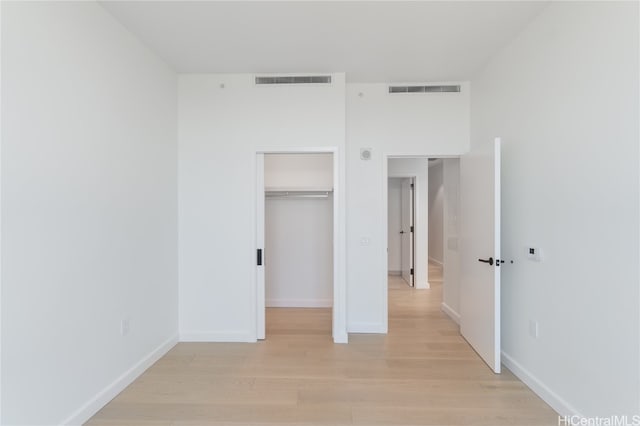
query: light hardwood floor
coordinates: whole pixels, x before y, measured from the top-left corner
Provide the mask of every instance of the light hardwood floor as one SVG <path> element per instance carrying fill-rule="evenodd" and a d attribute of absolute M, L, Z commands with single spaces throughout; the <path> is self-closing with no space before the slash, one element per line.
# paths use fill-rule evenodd
<path fill-rule="evenodd" d="M 331 340 L 331 317 L 329 309 L 267 309 L 267 340 L 254 344 L 230 343 L 180 343 L 91 419 L 88 424 L 94 426 L 118 425 L 127 426 L 266 425 L 483 425 L 492 426 L 505 425 L 532 426 L 557 425 L 557 414 L 505 368 L 500 376 L 493 374 L 458 333 L 458 326 L 440 311 L 442 292 L 441 273 L 438 267 L 431 266 L 431 290 L 416 290 L 409 287 L 398 277 L 389 277 L 389 335 L 351 334 L 349 345 L 334 345 Z"/>

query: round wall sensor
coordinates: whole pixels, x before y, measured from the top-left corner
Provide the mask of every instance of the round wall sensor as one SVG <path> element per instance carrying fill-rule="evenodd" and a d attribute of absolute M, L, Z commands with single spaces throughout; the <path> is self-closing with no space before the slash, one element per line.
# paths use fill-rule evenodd
<path fill-rule="evenodd" d="M 370 160 L 372 155 L 371 150 L 371 148 L 361 148 L 360 151 L 360 156 L 361 160 Z"/>

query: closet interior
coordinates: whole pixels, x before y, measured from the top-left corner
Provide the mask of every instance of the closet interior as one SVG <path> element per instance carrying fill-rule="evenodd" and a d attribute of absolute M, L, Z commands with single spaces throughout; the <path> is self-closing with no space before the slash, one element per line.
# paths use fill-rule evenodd
<path fill-rule="evenodd" d="M 265 304 L 267 308 L 331 308 L 333 303 L 333 153 L 315 153 L 311 154 L 264 154 L 265 207 Z"/>

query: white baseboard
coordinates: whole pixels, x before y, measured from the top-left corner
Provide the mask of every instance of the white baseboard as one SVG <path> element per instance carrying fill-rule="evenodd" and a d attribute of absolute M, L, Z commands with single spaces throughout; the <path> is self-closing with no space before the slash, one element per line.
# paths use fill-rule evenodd
<path fill-rule="evenodd" d="M 573 416 L 584 417 L 578 411 L 531 373 L 527 370 L 510 356 L 502 350 L 502 363 L 516 376 L 543 400 L 562 416 Z"/>
<path fill-rule="evenodd" d="M 359 322 L 355 323 L 348 324 L 348 333 L 371 333 L 382 334 L 386 333 L 381 323 L 373 322 Z"/>
<path fill-rule="evenodd" d="M 198 331 L 187 331 L 185 332 L 180 332 L 179 341 L 184 342 L 244 342 L 252 343 L 257 341 L 256 337 L 253 335 L 244 331 L 234 332 L 220 332 Z"/>
<path fill-rule="evenodd" d="M 431 287 L 429 282 L 425 281 L 426 282 L 421 282 L 415 281 L 415 288 L 418 289 L 430 289 Z"/>
<path fill-rule="evenodd" d="M 443 301 L 441 304 L 441 310 L 451 318 L 455 323 L 459 325 L 460 323 L 460 317 L 459 313 L 458 313 L 445 303 Z"/>
<path fill-rule="evenodd" d="M 268 299 L 265 301 L 266 307 L 287 307 L 310 308 L 329 308 L 333 306 L 333 299 Z"/>
<path fill-rule="evenodd" d="M 334 343 L 341 344 L 347 344 L 348 342 L 348 334 L 346 333 L 334 333 L 333 336 Z"/>
<path fill-rule="evenodd" d="M 393 270 L 388 270 L 388 275 L 393 276 L 401 276 L 402 274 L 402 272 L 400 271 Z"/>
<path fill-rule="evenodd" d="M 178 341 L 177 335 L 170 338 L 134 365 L 128 370 L 83 405 L 60 424 L 65 425 L 81 425 L 90 419 L 96 413 L 121 392 L 145 371 L 170 350 Z"/>
<path fill-rule="evenodd" d="M 431 263 L 437 264 L 437 265 L 442 267 L 444 262 L 431 257 L 429 257 L 428 260 Z"/>

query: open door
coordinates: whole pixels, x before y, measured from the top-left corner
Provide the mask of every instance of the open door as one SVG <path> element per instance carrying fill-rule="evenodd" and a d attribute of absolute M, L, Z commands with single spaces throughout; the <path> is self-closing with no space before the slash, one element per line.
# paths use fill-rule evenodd
<path fill-rule="evenodd" d="M 500 139 L 496 137 L 494 141 L 474 146 L 471 151 L 460 158 L 461 252 L 460 326 L 462 335 L 496 374 L 501 372 L 500 316 L 500 264 L 502 263 L 500 251 Z"/>
<path fill-rule="evenodd" d="M 265 198 L 264 175 L 264 154 L 259 152 L 256 156 L 256 171 L 257 175 L 256 192 L 256 267 L 256 272 L 257 276 L 256 281 L 256 339 L 265 339 L 266 332 L 265 329 L 265 269 L 264 265 L 265 229 Z"/>
<path fill-rule="evenodd" d="M 414 223 L 413 219 L 414 205 L 414 189 L 413 178 L 402 179 L 401 190 L 401 271 L 403 279 L 411 286 L 414 286 Z"/>

